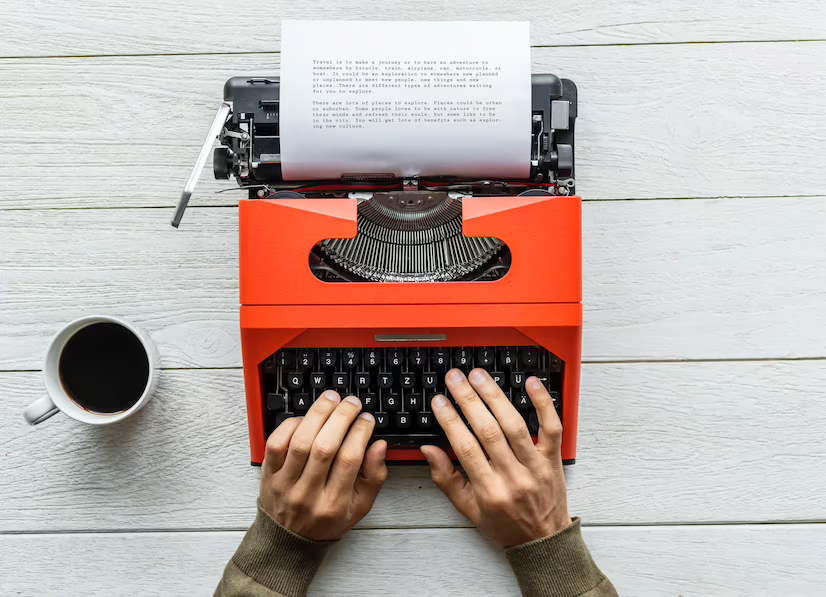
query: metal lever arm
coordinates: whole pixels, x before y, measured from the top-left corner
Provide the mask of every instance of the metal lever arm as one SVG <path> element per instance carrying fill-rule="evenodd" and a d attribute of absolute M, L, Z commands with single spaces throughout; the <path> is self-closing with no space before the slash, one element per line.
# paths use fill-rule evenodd
<path fill-rule="evenodd" d="M 189 178 L 186 184 L 172 219 L 171 225 L 177 228 L 179 225 L 190 198 L 194 191 L 196 185 L 212 149 L 213 142 L 218 135 L 225 124 L 231 112 L 231 106 L 226 103 L 222 103 L 216 114 Z"/>

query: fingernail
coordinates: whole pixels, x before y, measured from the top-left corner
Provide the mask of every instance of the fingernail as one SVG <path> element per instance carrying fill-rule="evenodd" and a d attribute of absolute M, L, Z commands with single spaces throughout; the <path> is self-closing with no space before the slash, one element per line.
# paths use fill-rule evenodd
<path fill-rule="evenodd" d="M 334 402 L 339 402 L 340 398 L 338 394 L 332 391 L 325 391 L 323 394 L 324 397 Z"/>
<path fill-rule="evenodd" d="M 482 371 L 478 369 L 474 369 L 474 370 L 470 372 L 469 378 L 471 382 L 481 383 L 485 381 L 485 375 Z"/>
<path fill-rule="evenodd" d="M 447 406 L 447 400 L 445 396 L 440 394 L 435 396 L 434 396 L 431 402 L 431 406 L 434 408 L 443 408 Z"/>
<path fill-rule="evenodd" d="M 367 412 L 366 412 L 359 414 L 359 418 L 363 419 L 371 423 L 374 419 L 373 415 Z"/>
<path fill-rule="evenodd" d="M 463 375 L 459 370 L 452 370 L 448 375 L 449 381 L 455 382 L 458 383 L 462 381 L 464 376 Z"/>
<path fill-rule="evenodd" d="M 538 390 L 542 388 L 542 385 L 538 378 L 534 377 L 532 377 L 526 382 L 529 384 L 530 388 L 534 390 Z"/>
<path fill-rule="evenodd" d="M 425 458 L 428 463 L 431 463 L 431 456 L 429 452 L 424 452 L 426 451 L 422 450 L 421 451 Z"/>
<path fill-rule="evenodd" d="M 347 396 L 344 400 L 350 403 L 360 407 L 361 406 L 361 402 L 360 401 L 357 397 L 353 396 Z"/>

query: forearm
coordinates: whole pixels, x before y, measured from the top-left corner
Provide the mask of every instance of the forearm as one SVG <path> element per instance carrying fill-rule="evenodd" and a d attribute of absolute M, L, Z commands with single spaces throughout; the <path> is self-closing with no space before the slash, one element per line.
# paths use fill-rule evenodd
<path fill-rule="evenodd" d="M 223 577 L 215 593 L 215 597 L 304 597 L 309 585 L 322 562 L 328 548 L 335 541 L 314 541 L 298 536 L 274 521 L 259 505 L 257 516 L 225 570 Z"/>
<path fill-rule="evenodd" d="M 505 554 L 515 573 L 524 597 L 617 597 L 617 591 L 595 564 L 581 536 L 579 519 L 575 518 L 572 526 L 555 535 L 510 548 L 505 550 Z"/>

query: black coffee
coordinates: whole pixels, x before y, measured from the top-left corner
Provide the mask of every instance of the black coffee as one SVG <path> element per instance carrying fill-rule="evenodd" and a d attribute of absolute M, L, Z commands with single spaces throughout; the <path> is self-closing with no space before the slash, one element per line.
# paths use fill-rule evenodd
<path fill-rule="evenodd" d="M 127 410 L 139 400 L 145 389 L 149 379 L 149 361 L 143 343 L 128 329 L 116 323 L 96 323 L 81 329 L 66 344 L 60 357 L 59 368 L 60 379 L 69 397 L 80 406 L 89 411 L 101 413 L 115 413 Z"/>

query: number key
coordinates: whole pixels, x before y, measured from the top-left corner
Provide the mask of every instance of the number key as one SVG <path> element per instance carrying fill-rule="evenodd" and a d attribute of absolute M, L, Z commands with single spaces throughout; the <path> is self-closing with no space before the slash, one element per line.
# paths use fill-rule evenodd
<path fill-rule="evenodd" d="M 480 367 L 488 367 L 494 363 L 494 354 L 492 350 L 488 348 L 479 348 L 477 351 L 477 365 Z"/>
<path fill-rule="evenodd" d="M 315 359 L 315 355 L 313 350 L 305 349 L 301 349 L 298 354 L 298 365 L 303 368 L 313 367 Z"/>
<path fill-rule="evenodd" d="M 524 368 L 529 370 L 535 368 L 538 363 L 538 352 L 536 348 L 527 347 L 520 349 L 519 357 L 520 359 L 520 363 Z"/>
<path fill-rule="evenodd" d="M 404 353 L 403 349 L 393 349 L 388 351 L 387 360 L 389 365 L 394 366 L 400 366 L 404 358 Z"/>
<path fill-rule="evenodd" d="M 471 357 L 470 350 L 464 349 L 457 349 L 454 353 L 454 366 L 459 367 L 465 367 L 469 365 L 471 361 Z"/>
<path fill-rule="evenodd" d="M 434 353 L 433 359 L 434 365 L 440 367 L 444 366 L 448 366 L 449 362 L 449 355 L 448 350 L 444 349 L 437 349 Z"/>
<path fill-rule="evenodd" d="M 343 353 L 343 361 L 345 366 L 351 367 L 358 366 L 360 362 L 360 355 L 358 350 L 354 349 L 346 349 Z"/>
<path fill-rule="evenodd" d="M 338 358 L 338 351 L 335 349 L 325 349 L 320 352 L 320 361 L 323 366 L 328 367 L 333 367 L 337 364 Z"/>
<path fill-rule="evenodd" d="M 294 356 L 291 350 L 287 349 L 280 349 L 276 354 L 275 362 L 279 365 L 283 367 L 294 367 Z"/>
<path fill-rule="evenodd" d="M 381 360 L 380 349 L 370 349 L 366 351 L 365 358 L 365 364 L 369 367 L 374 367 L 380 365 Z"/>
<path fill-rule="evenodd" d="M 409 356 L 409 361 L 411 365 L 416 367 L 425 365 L 426 360 L 426 354 L 425 350 L 421 349 L 411 349 Z"/>
<path fill-rule="evenodd" d="M 509 367 L 516 363 L 516 351 L 512 349 L 503 349 L 500 353 L 499 357 L 500 364 L 504 367 Z"/>

